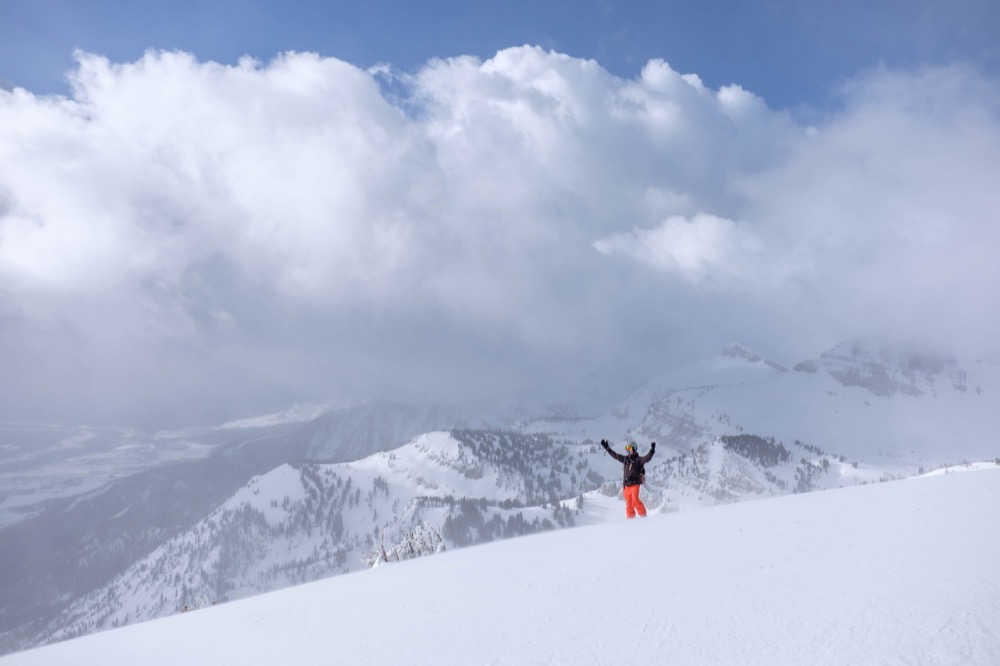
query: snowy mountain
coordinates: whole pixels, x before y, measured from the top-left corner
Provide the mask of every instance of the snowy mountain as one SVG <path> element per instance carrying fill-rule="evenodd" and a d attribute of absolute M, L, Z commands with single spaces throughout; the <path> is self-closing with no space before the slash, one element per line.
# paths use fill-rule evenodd
<path fill-rule="evenodd" d="M 806 362 L 778 363 L 736 344 L 710 358 L 650 382 L 601 415 L 592 416 L 537 401 L 441 408 L 367 404 L 348 408 L 303 408 L 230 423 L 213 432 L 231 439 L 205 459 L 132 477 L 19 526 L 41 534 L 79 533 L 61 561 L 27 558 L 9 571 L 0 614 L 0 644 L 8 650 L 164 615 L 362 568 L 376 541 L 388 550 L 417 534 L 436 534 L 448 549 L 546 529 L 621 520 L 621 467 L 595 445 L 602 438 L 658 442 L 657 455 L 648 467 L 643 498 L 653 514 L 778 495 L 895 479 L 960 460 L 992 460 L 1000 454 L 995 437 L 1000 418 L 991 407 L 1000 384 L 1000 366 L 982 363 L 966 369 L 950 357 L 877 351 L 849 342 Z M 85 578 L 51 585 L 50 601 L 28 617 L 20 604 L 53 569 Z M 0 532 L 0 556 L 17 563 L 8 551 L 27 540 L 14 529 Z M 65 566 L 74 558 L 91 564 L 85 568 Z"/>
<path fill-rule="evenodd" d="M 621 520 L 621 468 L 593 443 L 556 442 L 546 435 L 491 431 L 452 431 L 427 434 L 392 452 L 380 453 L 354 463 L 285 465 L 253 480 L 202 521 L 137 562 L 109 584 L 74 604 L 40 633 L 34 642 L 58 640 L 166 615 L 363 568 L 383 546 L 388 552 L 426 530 L 448 549 L 557 528 Z M 653 514 L 888 478 L 883 472 L 828 456 L 818 451 L 743 434 L 726 436 L 648 466 L 643 499 Z"/>
<path fill-rule="evenodd" d="M 739 345 L 731 345 L 717 355 L 647 383 L 606 415 L 595 421 L 548 423 L 542 427 L 566 436 L 582 436 L 596 429 L 606 433 L 625 432 L 645 440 L 669 444 L 679 455 L 723 435 L 751 434 L 788 443 L 798 441 L 806 445 L 901 472 L 921 466 L 932 467 L 962 459 L 991 458 L 997 454 L 996 434 L 1000 429 L 1000 411 L 995 409 L 1000 388 L 1000 365 L 981 361 L 963 367 L 951 357 L 904 352 L 868 351 L 857 343 L 844 343 L 813 359 L 788 365 L 771 361 Z"/>
<path fill-rule="evenodd" d="M 706 665 L 960 664 L 978 666 L 994 665 L 1000 650 L 1000 581 L 995 556 L 1000 547 L 1000 469 L 992 465 L 977 472 L 957 469 L 931 477 L 777 498 L 537 535 L 381 567 L 15 654 L 0 659 L 4 666 L 28 666 L 71 663 L 86 666 L 120 663 L 164 664 L 375 663 L 620 664 L 624 648 L 631 662 Z"/>
<path fill-rule="evenodd" d="M 573 510 L 558 503 L 558 497 L 575 496 L 602 479 L 583 475 L 594 448 L 558 446 L 545 436 L 483 431 L 456 431 L 425 434 L 403 447 L 352 463 L 328 464 L 311 463 L 287 464 L 254 479 L 200 522 L 138 561 L 110 584 L 78 602 L 43 632 L 43 636 L 58 639 L 175 612 L 185 607 L 197 607 L 357 569 L 376 543 L 389 549 L 423 525 L 442 535 L 449 548 L 574 524 Z"/>
<path fill-rule="evenodd" d="M 876 396 L 890 397 L 898 393 L 914 396 L 936 395 L 939 390 L 963 393 L 968 390 L 967 372 L 959 367 L 954 356 L 929 353 L 899 352 L 887 347 L 878 348 L 855 341 L 842 343 L 833 349 L 821 355 L 819 361 L 799 363 L 794 369 L 805 372 L 813 372 L 821 368 L 845 387 L 856 386 L 866 389 Z"/>
<path fill-rule="evenodd" d="M 291 461 L 300 461 L 318 452 L 327 461 L 354 460 L 380 449 L 398 447 L 426 428 L 452 427 L 448 409 L 430 410 L 389 403 L 366 403 L 347 407 L 308 405 L 228 423 L 219 427 L 153 434 L 105 429 L 7 425 L 3 431 L 6 444 L 0 448 L 0 513 L 8 508 L 9 523 L 0 533 L 0 654 L 21 646 L 73 602 L 104 586 L 138 560 L 198 522 L 254 477 Z"/>

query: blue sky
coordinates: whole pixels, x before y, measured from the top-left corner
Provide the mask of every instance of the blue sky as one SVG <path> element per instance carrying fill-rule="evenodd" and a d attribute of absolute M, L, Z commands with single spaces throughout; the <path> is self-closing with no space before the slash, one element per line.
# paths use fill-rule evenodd
<path fill-rule="evenodd" d="M 1000 327 L 1000 224 L 1000 97 L 997 2 L 724 2 L 532 3 L 78 2 L 0 1 L 0 418 L 169 423 L 215 420 L 314 399 L 465 399 L 571 387 L 615 393 L 736 341 L 789 366 L 853 337 L 977 358 L 1000 356 L 995 333 Z"/>
<path fill-rule="evenodd" d="M 897 67 L 961 60 L 974 63 L 995 76 L 1000 66 L 1000 5 L 992 0 L 854 0 L 799 2 L 792 0 L 724 0 L 716 2 L 691 2 L 682 0 L 613 2 L 590 0 L 545 2 L 518 0 L 503 2 L 463 1 L 407 2 L 372 0 L 367 2 L 226 0 L 142 0 L 135 2 L 52 0 L 3 0 L 0 4 L 0 80 L 40 93 L 66 92 L 65 73 L 73 67 L 72 54 L 76 47 L 118 61 L 134 61 L 148 48 L 189 51 L 203 60 L 233 63 L 244 53 L 265 61 L 282 51 L 313 51 L 366 67 L 383 61 L 405 70 L 415 70 L 431 58 L 470 55 L 486 58 L 507 47 L 529 44 L 596 61 L 613 73 L 626 78 L 635 76 L 648 59 L 663 58 L 677 71 L 697 73 L 711 88 L 735 82 L 763 97 L 773 107 L 826 106 L 832 89 L 863 69 L 880 64 Z"/>

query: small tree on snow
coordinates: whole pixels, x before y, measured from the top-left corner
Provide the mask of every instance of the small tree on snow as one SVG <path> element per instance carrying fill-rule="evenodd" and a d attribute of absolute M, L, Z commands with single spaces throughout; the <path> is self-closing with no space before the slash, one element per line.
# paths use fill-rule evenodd
<path fill-rule="evenodd" d="M 416 558 L 441 552 L 446 549 L 443 539 L 439 531 L 422 522 L 404 534 L 401 541 L 396 545 L 387 550 L 384 544 L 384 530 L 382 537 L 382 541 L 373 543 L 368 555 L 361 560 L 368 566 L 374 567 L 384 563 Z"/>
<path fill-rule="evenodd" d="M 388 555 L 386 552 L 384 544 L 384 529 L 381 540 L 374 539 L 368 553 L 362 557 L 362 562 L 368 567 L 373 568 L 389 561 Z"/>

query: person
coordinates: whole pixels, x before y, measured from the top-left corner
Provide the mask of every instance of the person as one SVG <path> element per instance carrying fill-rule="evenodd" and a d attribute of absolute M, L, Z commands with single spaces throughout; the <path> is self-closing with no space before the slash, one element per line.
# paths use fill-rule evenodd
<path fill-rule="evenodd" d="M 646 517 L 646 509 L 639 497 L 640 488 L 644 480 L 644 465 L 651 460 L 655 451 L 655 442 L 651 443 L 649 452 L 640 458 L 634 441 L 628 441 L 625 448 L 626 454 L 622 455 L 612 450 L 607 440 L 602 440 L 601 445 L 613 458 L 623 463 L 624 475 L 624 485 L 623 492 L 626 504 L 626 513 L 627 519 L 633 519 L 637 512 L 640 517 Z"/>

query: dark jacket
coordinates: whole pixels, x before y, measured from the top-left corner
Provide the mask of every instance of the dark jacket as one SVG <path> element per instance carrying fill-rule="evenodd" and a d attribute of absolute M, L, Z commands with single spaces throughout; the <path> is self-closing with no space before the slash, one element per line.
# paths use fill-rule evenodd
<path fill-rule="evenodd" d="M 601 445 L 610 455 L 624 465 L 624 486 L 631 486 L 643 484 L 644 478 L 644 465 L 652 459 L 655 449 L 655 442 L 652 443 L 650 451 L 644 456 L 640 457 L 635 450 L 626 455 L 620 454 L 612 450 L 606 440 L 602 440 Z"/>

